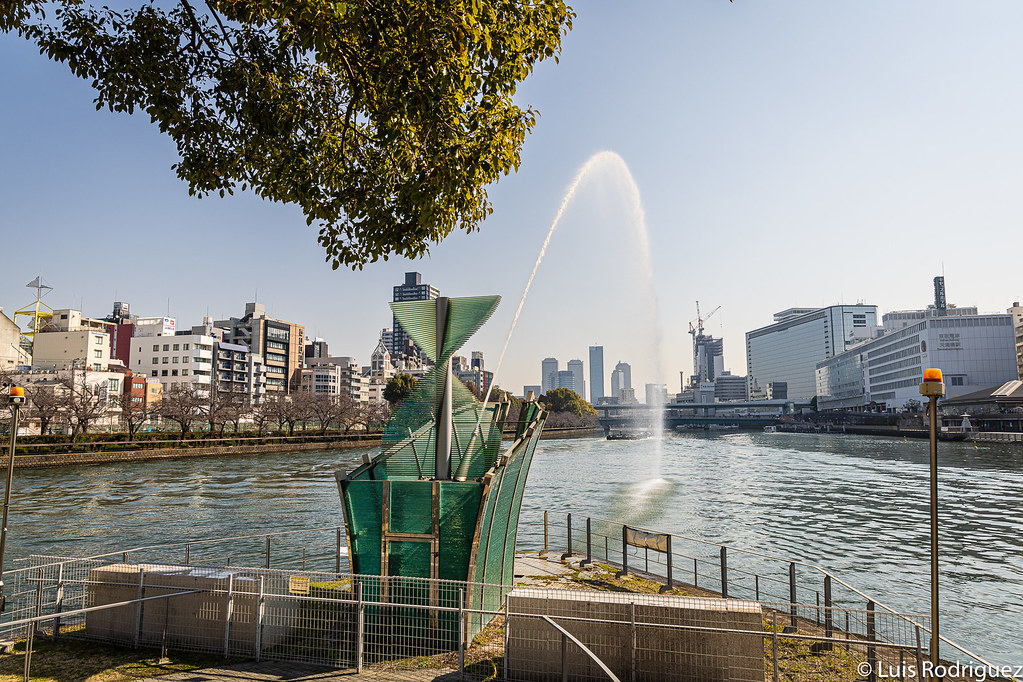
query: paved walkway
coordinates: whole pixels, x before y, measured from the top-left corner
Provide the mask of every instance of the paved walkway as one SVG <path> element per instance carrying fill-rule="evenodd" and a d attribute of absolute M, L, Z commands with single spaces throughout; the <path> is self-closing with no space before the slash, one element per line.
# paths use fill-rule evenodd
<path fill-rule="evenodd" d="M 247 662 L 237 664 L 152 678 L 150 682 L 237 682 L 244 680 L 271 682 L 382 682 L 392 680 L 399 682 L 453 682 L 459 678 L 456 670 L 423 670 L 413 671 L 373 670 L 357 673 L 352 670 L 341 670 L 313 665 L 290 662 Z"/>

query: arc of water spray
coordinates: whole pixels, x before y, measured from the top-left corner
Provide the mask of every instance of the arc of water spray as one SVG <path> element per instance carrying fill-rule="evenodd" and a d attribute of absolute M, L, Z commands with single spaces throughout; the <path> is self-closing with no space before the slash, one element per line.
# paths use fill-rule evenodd
<path fill-rule="evenodd" d="M 500 371 L 509 345 L 528 294 L 553 235 L 562 218 L 583 180 L 597 167 L 609 163 L 619 168 L 627 179 L 633 206 L 639 228 L 637 231 L 644 263 L 648 274 L 647 280 L 649 288 L 648 301 L 651 306 L 651 317 L 654 325 L 655 345 L 659 348 L 660 330 L 656 298 L 652 283 L 652 261 L 644 214 L 638 188 L 627 165 L 620 155 L 611 151 L 602 151 L 591 156 L 578 170 L 562 199 L 541 247 L 520 299 L 500 353 L 494 375 L 495 380 Z M 655 435 L 659 444 L 663 429 L 663 418 L 654 418 Z M 654 352 L 655 376 L 661 377 L 661 365 L 659 353 Z M 484 405 L 488 402 L 495 382 L 492 379 L 484 398 Z M 481 409 L 474 432 L 474 439 L 479 427 L 484 413 Z"/>

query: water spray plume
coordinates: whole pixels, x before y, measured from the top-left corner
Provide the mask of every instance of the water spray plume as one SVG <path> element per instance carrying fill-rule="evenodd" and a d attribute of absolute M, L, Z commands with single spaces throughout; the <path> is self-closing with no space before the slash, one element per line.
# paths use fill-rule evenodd
<path fill-rule="evenodd" d="M 563 216 L 583 181 L 595 170 L 606 167 L 615 170 L 624 179 L 633 213 L 633 222 L 643 261 L 647 288 L 646 296 L 652 328 L 654 374 L 658 381 L 662 376 L 662 365 L 660 356 L 661 338 L 657 301 L 653 283 L 653 271 L 650 245 L 640 193 L 626 163 L 616 152 L 602 151 L 590 157 L 579 169 L 567 188 L 543 242 L 516 309 L 494 371 L 495 379 L 500 371 L 508 348 L 522 310 L 540 265 L 543 260 L 552 237 Z M 661 442 L 663 431 L 663 404 L 652 417 L 656 454 L 655 471 L 660 472 Z M 494 381 L 490 381 L 484 400 L 484 404 L 489 401 Z M 477 422 L 477 430 L 482 417 L 482 411 Z"/>

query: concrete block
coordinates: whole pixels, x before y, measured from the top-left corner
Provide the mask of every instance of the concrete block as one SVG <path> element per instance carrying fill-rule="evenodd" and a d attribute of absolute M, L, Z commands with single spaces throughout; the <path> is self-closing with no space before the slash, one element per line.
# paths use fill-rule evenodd
<path fill-rule="evenodd" d="M 506 653 L 511 678 L 561 681 L 562 634 L 538 616 L 547 615 L 577 638 L 623 681 L 643 682 L 676 681 L 726 681 L 761 682 L 764 678 L 763 617 L 759 603 L 741 600 L 526 588 L 517 588 L 508 597 L 508 647 Z M 567 658 L 568 680 L 600 679 L 606 676 L 588 656 L 569 641 Z"/>
<path fill-rule="evenodd" d="M 159 646 L 165 640 L 170 648 L 222 652 L 227 641 L 230 654 L 254 655 L 256 650 L 259 580 L 240 571 L 199 567 L 119 563 L 92 569 L 89 574 L 88 605 L 96 606 L 138 599 L 140 571 L 144 571 L 144 597 L 195 591 L 191 594 L 144 602 L 140 613 L 138 603 L 87 613 L 85 633 L 89 637 L 131 645 L 138 635 L 140 645 Z M 266 598 L 267 612 L 282 612 L 272 625 L 264 624 L 261 647 L 265 650 L 279 644 L 289 633 L 287 610 L 299 610 L 298 602 Z M 228 629 L 228 587 L 232 577 L 233 612 Z"/>

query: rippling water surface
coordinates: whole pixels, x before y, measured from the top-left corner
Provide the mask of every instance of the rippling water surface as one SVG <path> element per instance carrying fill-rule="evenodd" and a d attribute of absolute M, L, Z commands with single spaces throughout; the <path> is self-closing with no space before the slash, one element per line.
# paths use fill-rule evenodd
<path fill-rule="evenodd" d="M 652 442 L 591 439 L 544 441 L 539 446 L 527 486 L 520 540 L 534 545 L 542 539 L 538 510 L 592 515 L 820 564 L 862 591 L 901 611 L 929 613 L 928 449 L 926 441 L 847 436 L 694 432 L 666 437 L 661 468 L 655 469 Z M 16 471 L 10 524 L 9 556 L 24 557 L 31 553 L 82 555 L 188 539 L 341 524 L 341 514 L 333 471 L 355 468 L 364 450 L 293 453 Z M 944 443 L 939 447 L 942 634 L 1000 664 L 1023 665 L 1023 449 L 1018 446 Z"/>

